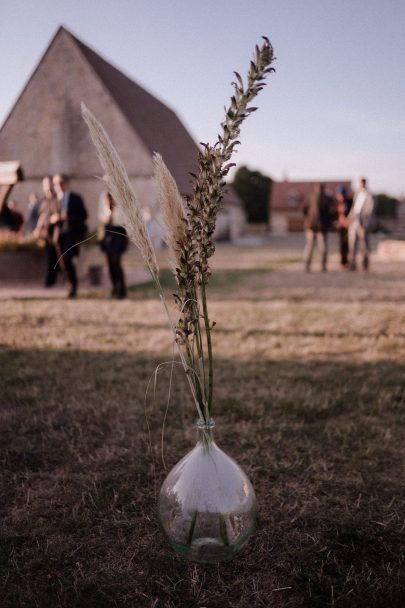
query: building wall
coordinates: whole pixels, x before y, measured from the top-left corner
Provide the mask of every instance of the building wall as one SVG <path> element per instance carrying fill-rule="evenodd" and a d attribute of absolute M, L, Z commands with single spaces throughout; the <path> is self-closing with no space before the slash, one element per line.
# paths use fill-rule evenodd
<path fill-rule="evenodd" d="M 288 232 L 298 232 L 303 230 L 303 205 L 313 191 L 316 185 L 321 182 L 325 185 L 326 193 L 331 196 L 335 197 L 341 186 L 345 186 L 348 192 L 351 193 L 351 185 L 350 181 L 346 179 L 340 180 L 294 181 L 273 182 L 269 204 L 270 228 L 271 232 L 278 234 L 285 234 Z"/>

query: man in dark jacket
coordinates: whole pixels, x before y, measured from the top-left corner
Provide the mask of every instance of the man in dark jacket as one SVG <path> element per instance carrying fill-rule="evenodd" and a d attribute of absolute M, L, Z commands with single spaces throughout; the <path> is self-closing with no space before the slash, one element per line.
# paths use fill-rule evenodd
<path fill-rule="evenodd" d="M 330 228 L 332 217 L 332 200 L 325 192 L 325 188 L 324 184 L 317 184 L 313 193 L 309 196 L 308 200 L 303 209 L 304 213 L 304 228 L 306 236 L 306 244 L 304 254 L 306 272 L 310 272 L 313 253 L 316 241 L 320 249 L 322 262 L 322 271 L 326 272 L 327 268 L 327 233 Z"/>
<path fill-rule="evenodd" d="M 87 213 L 84 203 L 81 196 L 71 191 L 68 176 L 61 174 L 56 174 L 53 179 L 53 184 L 60 206 L 60 233 L 59 242 L 67 278 L 70 284 L 69 298 L 76 298 L 78 282 L 74 258 L 78 256 L 80 252 L 79 247 L 80 242 L 85 238 L 87 229 L 86 223 Z"/>

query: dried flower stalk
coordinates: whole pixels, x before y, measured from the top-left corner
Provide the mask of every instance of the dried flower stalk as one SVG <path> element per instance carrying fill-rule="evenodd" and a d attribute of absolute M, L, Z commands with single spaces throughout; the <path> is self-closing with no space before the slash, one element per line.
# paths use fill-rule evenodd
<path fill-rule="evenodd" d="M 151 273 L 156 285 L 171 327 L 177 343 L 177 329 L 172 320 L 159 279 L 159 271 L 155 253 L 141 210 L 139 203 L 131 185 L 125 168 L 108 135 L 102 126 L 82 101 L 81 107 L 83 118 L 87 124 L 101 164 L 108 178 L 108 187 L 113 197 L 122 210 L 125 220 L 125 226 L 129 237 L 138 248 Z M 204 416 L 200 407 L 201 398 L 199 394 L 199 380 L 179 347 L 179 354 L 184 369 L 187 375 L 192 394 L 200 417 Z"/>
<path fill-rule="evenodd" d="M 231 99 L 231 104 L 226 113 L 225 119 L 221 124 L 222 131 L 215 145 L 205 144 L 198 157 L 199 170 L 193 185 L 193 195 L 187 202 L 190 221 L 199 251 L 200 275 L 199 279 L 207 346 L 208 374 L 206 381 L 207 407 L 208 411 L 212 410 L 213 388 L 213 360 L 211 334 L 212 325 L 210 321 L 207 307 L 206 288 L 210 275 L 208 260 L 215 251 L 215 245 L 213 239 L 217 215 L 225 187 L 225 178 L 233 164 L 229 162 L 235 148 L 239 143 L 240 127 L 244 119 L 258 108 L 247 106 L 265 85 L 264 80 L 269 73 L 273 72 L 275 68 L 269 67 L 274 59 L 272 46 L 268 38 L 263 37 L 264 42 L 261 47 L 256 44 L 255 55 L 248 71 L 246 88 L 240 75 L 235 71 L 237 82 L 233 82 L 234 94 Z"/>
<path fill-rule="evenodd" d="M 226 111 L 225 119 L 221 124 L 222 131 L 218 136 L 218 140 L 214 146 L 205 143 L 198 157 L 199 172 L 195 177 L 192 198 L 188 200 L 188 208 L 197 241 L 199 243 L 201 263 L 201 282 L 207 283 L 210 275 L 208 260 L 216 250 L 213 238 L 218 210 L 223 197 L 224 188 L 226 184 L 224 180 L 230 169 L 234 164 L 229 162 L 236 146 L 240 144 L 239 139 L 241 122 L 258 108 L 247 106 L 265 85 L 264 80 L 268 73 L 273 72 L 274 68 L 269 67 L 273 60 L 273 48 L 268 38 L 263 37 L 264 42 L 260 48 L 257 44 L 254 57 L 250 64 L 247 79 L 247 84 L 245 88 L 242 77 L 235 71 L 237 82 L 232 83 L 234 87 L 234 94 L 231 99 L 230 107 Z"/>
<path fill-rule="evenodd" d="M 187 221 L 184 203 L 175 181 L 160 154 L 154 153 L 154 169 L 155 183 L 163 219 L 166 229 L 164 238 L 172 258 L 172 263 L 175 267 L 181 265 L 181 251 L 184 246 L 186 235 L 186 227 Z"/>
<path fill-rule="evenodd" d="M 102 165 L 109 178 L 109 189 L 125 214 L 128 234 L 140 250 L 153 276 L 173 331 L 181 359 L 200 418 L 208 422 L 212 412 L 213 384 L 213 359 L 211 333 L 214 325 L 210 320 L 207 306 L 206 287 L 210 276 L 209 259 L 215 251 L 213 239 L 217 215 L 225 187 L 225 178 L 233 164 L 229 162 L 237 144 L 242 122 L 256 109 L 248 105 L 265 85 L 264 80 L 272 70 L 273 48 L 266 37 L 261 47 L 257 46 L 247 76 L 246 87 L 239 73 L 235 73 L 234 92 L 215 145 L 203 144 L 202 150 L 198 155 L 198 172 L 194 176 L 193 195 L 184 203 L 173 178 L 159 153 L 154 155 L 155 180 L 162 214 L 166 228 L 165 240 L 169 248 L 177 289 L 175 300 L 180 313 L 177 324 L 173 324 L 159 279 L 156 258 L 138 203 L 123 166 L 105 131 L 87 108 L 82 104 L 83 115 L 88 125 Z"/>

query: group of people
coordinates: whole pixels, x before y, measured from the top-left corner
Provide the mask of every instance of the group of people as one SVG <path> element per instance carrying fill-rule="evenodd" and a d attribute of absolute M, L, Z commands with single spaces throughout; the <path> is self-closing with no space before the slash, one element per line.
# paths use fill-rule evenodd
<path fill-rule="evenodd" d="M 327 193 L 324 184 L 317 184 L 316 188 L 305 203 L 303 208 L 304 216 L 304 227 L 306 238 L 306 244 L 304 253 L 305 271 L 310 272 L 315 245 L 317 242 L 321 255 L 321 270 L 327 272 L 328 244 L 328 233 L 334 225 L 338 230 L 341 261 L 341 266 L 354 271 L 357 267 L 357 259 L 358 249 L 361 253 L 363 269 L 368 271 L 370 250 L 369 241 L 369 235 L 370 221 L 374 207 L 374 200 L 368 189 L 366 178 L 361 178 L 359 187 L 352 199 L 345 187 L 341 187 L 335 198 Z"/>
<path fill-rule="evenodd" d="M 56 282 L 59 274 L 63 274 L 69 285 L 68 298 L 75 298 L 77 294 L 78 282 L 76 259 L 80 251 L 80 243 L 87 237 L 87 210 L 81 196 L 71 190 L 69 177 L 61 173 L 52 177 L 48 176 L 42 180 L 43 196 L 30 195 L 28 226 L 37 240 L 44 245 L 46 254 L 46 268 L 45 287 L 52 287 Z M 318 184 L 303 206 L 306 243 L 304 254 L 306 272 L 310 272 L 316 243 L 321 251 L 321 271 L 327 271 L 328 249 L 328 232 L 335 227 L 338 233 L 342 266 L 351 270 L 356 270 L 358 249 L 361 253 L 363 270 L 368 270 L 370 249 L 369 244 L 369 228 L 374 206 L 374 200 L 367 186 L 367 180 L 363 177 L 353 198 L 343 185 L 335 196 L 330 196 L 323 183 Z M 126 297 L 127 291 L 121 257 L 128 247 L 128 240 L 120 210 L 109 192 L 105 191 L 99 199 L 98 218 L 102 234 L 99 237 L 101 249 L 105 253 L 112 286 L 111 296 L 120 299 Z M 3 209 L 0 220 L 20 231 L 24 220 L 14 205 L 10 203 Z"/>
<path fill-rule="evenodd" d="M 48 176 L 42 179 L 43 198 L 30 196 L 30 207 L 29 224 L 34 236 L 45 248 L 46 256 L 46 266 L 45 287 L 52 287 L 56 282 L 59 274 L 63 275 L 69 285 L 68 297 L 73 298 L 77 297 L 78 281 L 76 265 L 76 260 L 80 252 L 80 244 L 87 236 L 87 226 L 86 222 L 88 215 L 84 202 L 81 196 L 71 190 L 68 175 L 59 174 L 52 177 Z M 106 255 L 110 277 L 113 286 L 111 295 L 119 299 L 125 298 L 127 294 L 124 272 L 122 266 L 122 255 L 127 248 L 129 242 L 113 197 L 106 191 L 100 198 L 98 217 L 102 231 L 100 238 L 101 248 Z"/>
<path fill-rule="evenodd" d="M 58 174 L 52 177 L 48 176 L 43 179 L 42 184 L 44 195 L 38 207 L 36 225 L 33 231 L 34 236 L 45 245 L 47 267 L 45 281 L 45 286 L 50 287 L 55 284 L 59 273 L 63 273 L 69 285 L 69 298 L 75 298 L 77 294 L 78 280 L 76 266 L 76 259 L 79 254 L 79 244 L 86 237 L 87 229 L 86 221 L 88 216 L 86 208 L 81 196 L 71 191 L 69 177 L 63 174 Z"/>

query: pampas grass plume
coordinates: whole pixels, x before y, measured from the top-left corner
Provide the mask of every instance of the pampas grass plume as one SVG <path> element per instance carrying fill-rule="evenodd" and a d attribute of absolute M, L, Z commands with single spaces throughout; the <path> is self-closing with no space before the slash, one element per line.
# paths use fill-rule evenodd
<path fill-rule="evenodd" d="M 155 181 L 160 207 L 165 225 L 166 229 L 165 240 L 171 254 L 173 264 L 179 267 L 181 264 L 180 260 L 182 252 L 182 244 L 184 244 L 186 236 L 186 215 L 183 200 L 174 179 L 160 154 L 154 153 Z"/>
<path fill-rule="evenodd" d="M 101 164 L 108 177 L 108 187 L 117 204 L 122 210 L 125 220 L 124 224 L 129 237 L 138 248 L 154 279 L 158 278 L 158 266 L 155 253 L 142 213 L 141 208 L 130 182 L 124 166 L 108 135 L 102 126 L 82 101 L 81 108 L 83 117 L 88 127 Z"/>

